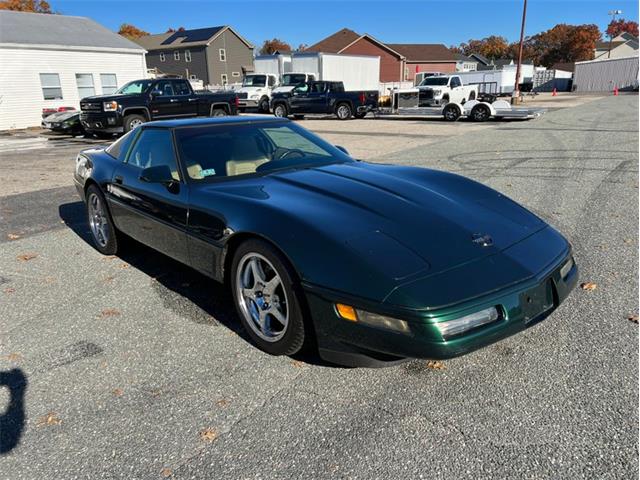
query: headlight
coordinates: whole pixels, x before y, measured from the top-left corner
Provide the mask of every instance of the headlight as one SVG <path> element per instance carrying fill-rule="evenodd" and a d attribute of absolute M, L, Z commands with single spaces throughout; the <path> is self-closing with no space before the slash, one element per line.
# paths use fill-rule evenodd
<path fill-rule="evenodd" d="M 564 280 L 572 269 L 574 265 L 574 263 L 573 258 L 570 258 L 564 265 L 561 269 L 560 272 L 561 278 Z"/>
<path fill-rule="evenodd" d="M 337 314 L 342 318 L 349 321 L 364 324 L 376 328 L 384 329 L 393 331 L 397 333 L 402 333 L 406 334 L 410 332 L 409 325 L 406 321 L 369 312 L 355 309 L 356 308 L 343 304 L 336 304 L 335 306 Z"/>
<path fill-rule="evenodd" d="M 251 95 L 250 98 L 251 99 L 258 99 L 259 97 L 259 95 L 253 94 L 255 95 Z"/>
<path fill-rule="evenodd" d="M 437 90 L 433 90 L 433 92 L 434 96 L 438 96 L 442 94 L 442 90 L 441 90 L 435 89 Z"/>
<path fill-rule="evenodd" d="M 436 323 L 435 325 L 440 331 L 445 340 L 482 325 L 491 323 L 499 319 L 500 313 L 496 307 L 491 307 L 484 310 L 467 315 L 457 319 Z"/>
<path fill-rule="evenodd" d="M 118 107 L 118 105 L 116 101 L 113 101 L 109 102 L 104 102 L 103 105 L 104 111 L 116 111 Z"/>

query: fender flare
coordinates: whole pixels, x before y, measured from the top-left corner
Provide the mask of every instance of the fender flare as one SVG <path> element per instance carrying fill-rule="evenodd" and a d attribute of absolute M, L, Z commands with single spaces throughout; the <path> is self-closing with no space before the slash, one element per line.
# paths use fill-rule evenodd
<path fill-rule="evenodd" d="M 229 104 L 225 102 L 217 102 L 219 103 L 215 103 L 211 104 L 210 109 L 209 116 L 213 116 L 213 112 L 215 109 L 219 109 L 221 107 L 228 114 L 230 114 L 230 111 Z"/>
<path fill-rule="evenodd" d="M 147 119 L 149 122 L 152 118 L 150 114 L 149 109 L 145 106 L 130 106 L 132 107 L 127 107 L 122 110 L 122 114 L 123 120 L 126 115 L 127 115 L 127 111 L 132 110 L 143 110 Z"/>

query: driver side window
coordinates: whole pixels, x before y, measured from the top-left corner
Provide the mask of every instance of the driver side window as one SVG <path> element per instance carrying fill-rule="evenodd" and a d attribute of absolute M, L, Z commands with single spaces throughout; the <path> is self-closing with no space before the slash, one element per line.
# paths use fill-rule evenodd
<path fill-rule="evenodd" d="M 163 165 L 167 165 L 170 169 L 175 180 L 180 180 L 170 131 L 165 129 L 146 128 L 141 133 L 137 141 L 131 150 L 127 159 L 127 163 L 141 169 Z"/>
<path fill-rule="evenodd" d="M 309 89 L 309 85 L 307 84 L 303 84 L 299 85 L 294 89 L 296 93 L 300 94 L 304 94 L 307 93 Z"/>
<path fill-rule="evenodd" d="M 458 77 L 454 77 L 451 79 L 450 86 L 453 88 L 461 86 L 461 83 Z"/>

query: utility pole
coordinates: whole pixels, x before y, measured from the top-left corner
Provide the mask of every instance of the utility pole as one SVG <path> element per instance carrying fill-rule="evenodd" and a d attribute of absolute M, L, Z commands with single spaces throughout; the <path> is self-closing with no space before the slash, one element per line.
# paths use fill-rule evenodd
<path fill-rule="evenodd" d="M 521 68 L 523 48 L 525 26 L 526 18 L 527 4 L 527 0 L 524 0 L 522 19 L 520 38 L 518 54 L 518 59 L 517 64 L 514 94 L 512 98 L 512 104 L 515 104 L 519 102 L 520 93 L 519 90 L 519 84 Z"/>
<path fill-rule="evenodd" d="M 611 23 L 615 22 L 615 19 L 616 15 L 621 15 L 623 11 L 619 10 L 612 10 L 608 12 L 608 15 L 612 16 L 612 19 Z M 612 41 L 613 35 L 611 34 L 608 36 L 610 37 L 608 50 L 608 54 L 607 58 L 610 58 L 610 55 L 612 47 Z"/>

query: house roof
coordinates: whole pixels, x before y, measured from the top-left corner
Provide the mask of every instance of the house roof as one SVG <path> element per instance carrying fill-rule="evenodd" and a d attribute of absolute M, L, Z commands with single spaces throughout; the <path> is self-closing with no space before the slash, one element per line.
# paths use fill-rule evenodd
<path fill-rule="evenodd" d="M 233 33 L 250 48 L 254 46 L 243 38 L 229 26 L 216 26 L 196 29 L 184 30 L 159 34 L 148 35 L 135 39 L 134 41 L 145 48 L 150 51 L 157 50 L 168 50 L 176 48 L 202 46 L 206 46 L 225 31 L 229 30 Z"/>
<path fill-rule="evenodd" d="M 463 54 L 457 53 L 454 54 L 456 60 L 466 62 L 474 62 L 478 63 L 478 60 L 475 58 L 467 56 Z"/>
<path fill-rule="evenodd" d="M 632 40 L 637 42 L 639 37 L 635 37 L 635 36 L 628 32 L 623 32 L 614 38 L 617 40 L 627 41 Z"/>
<path fill-rule="evenodd" d="M 343 28 L 337 32 L 306 48 L 305 51 L 334 53 L 338 53 L 343 49 L 361 37 L 361 35 L 347 28 Z"/>
<path fill-rule="evenodd" d="M 608 50 L 610 45 L 611 45 L 611 49 L 617 48 L 617 47 L 626 43 L 628 42 L 626 41 L 614 41 L 610 43 L 611 42 L 596 42 L 595 49 L 598 50 Z"/>
<path fill-rule="evenodd" d="M 406 57 L 407 62 L 418 62 L 449 61 L 453 62 L 456 61 L 455 54 L 444 45 L 442 44 L 386 44 L 388 47 Z"/>
<path fill-rule="evenodd" d="M 570 72 L 574 72 L 575 68 L 575 63 L 573 62 L 558 62 L 560 63 L 555 63 L 551 68 L 551 69 L 556 70 L 558 70 Z"/>
<path fill-rule="evenodd" d="M 54 45 L 66 48 L 79 47 L 135 50 L 143 52 L 144 48 L 86 17 L 67 16 L 54 14 L 45 14 L 0 10 L 0 44 Z"/>
<path fill-rule="evenodd" d="M 488 58 L 480 54 L 476 53 L 471 53 L 469 56 L 476 59 L 477 60 L 481 63 L 485 65 L 489 65 L 491 62 Z"/>

